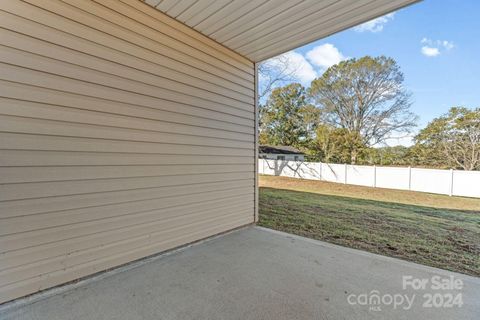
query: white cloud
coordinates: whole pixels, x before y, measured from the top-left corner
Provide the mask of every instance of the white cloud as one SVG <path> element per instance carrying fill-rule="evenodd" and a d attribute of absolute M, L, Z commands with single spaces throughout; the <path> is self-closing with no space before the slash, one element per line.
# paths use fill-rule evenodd
<path fill-rule="evenodd" d="M 274 69 L 277 68 L 274 72 L 281 73 L 287 75 L 291 79 L 284 81 L 277 82 L 275 86 L 284 85 L 289 82 L 296 81 L 305 86 L 309 86 L 312 81 L 323 73 L 327 68 L 348 58 L 341 53 L 334 45 L 327 43 L 313 48 L 304 55 L 295 51 L 291 51 L 266 61 L 270 68 Z M 263 79 L 261 74 L 260 82 L 268 81 L 267 79 Z"/>
<path fill-rule="evenodd" d="M 309 61 L 316 66 L 324 70 L 335 64 L 339 63 L 339 62 L 348 58 L 343 55 L 335 46 L 329 43 L 324 44 L 315 47 L 306 53 L 306 56 Z"/>
<path fill-rule="evenodd" d="M 287 73 L 292 73 L 294 77 L 298 79 L 303 85 L 310 85 L 310 82 L 317 77 L 317 73 L 309 62 L 305 58 L 302 54 L 294 51 L 290 51 L 282 55 L 283 57 L 288 59 L 288 68 Z"/>
<path fill-rule="evenodd" d="M 426 46 L 423 46 L 421 49 L 422 54 L 429 57 L 434 57 L 439 55 L 440 54 L 440 50 L 438 48 Z"/>
<path fill-rule="evenodd" d="M 445 49 L 449 50 L 454 48 L 454 44 L 452 42 L 445 40 L 441 42 L 443 43 L 442 44 Z"/>
<path fill-rule="evenodd" d="M 426 56 L 429 57 L 434 57 L 440 55 L 442 52 L 451 50 L 455 47 L 454 43 L 450 41 L 446 40 L 432 40 L 428 38 L 424 37 L 420 41 L 424 46 L 421 47 L 421 53 Z"/>
<path fill-rule="evenodd" d="M 353 28 L 355 31 L 360 32 L 364 32 L 366 31 L 375 33 L 383 30 L 384 26 L 386 23 L 394 18 L 394 13 L 390 13 L 388 14 L 383 16 L 369 21 L 359 25 Z"/>

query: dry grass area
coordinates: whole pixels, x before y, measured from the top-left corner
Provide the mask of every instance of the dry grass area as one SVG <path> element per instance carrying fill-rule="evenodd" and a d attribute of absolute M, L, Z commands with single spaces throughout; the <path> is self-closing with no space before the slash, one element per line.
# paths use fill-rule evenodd
<path fill-rule="evenodd" d="M 293 178 L 262 175 L 259 180 L 259 186 L 273 188 L 299 191 L 354 198 L 416 205 L 437 208 L 480 211 L 480 199 L 461 197 L 452 197 L 441 195 L 417 192 L 367 187 L 361 186 L 348 185 L 323 181 L 307 180 Z"/>
<path fill-rule="evenodd" d="M 332 243 L 407 260 L 431 266 L 480 277 L 480 199 L 473 199 L 394 190 L 378 189 L 280 177 L 262 176 L 260 180 L 259 225 L 270 228 Z"/>

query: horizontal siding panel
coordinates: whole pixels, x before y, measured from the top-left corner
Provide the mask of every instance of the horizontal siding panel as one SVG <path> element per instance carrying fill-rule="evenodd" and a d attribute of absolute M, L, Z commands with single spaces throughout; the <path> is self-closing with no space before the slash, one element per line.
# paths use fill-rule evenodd
<path fill-rule="evenodd" d="M 183 135 L 192 135 L 198 137 L 221 137 L 227 139 L 242 141 L 254 142 L 254 135 L 250 134 L 193 126 L 166 122 L 159 120 L 139 119 L 121 115 L 115 115 L 91 111 L 72 109 L 59 106 L 42 104 L 42 103 L 22 101 L 6 98 L 0 98 L 0 114 L 4 115 L 40 119 L 52 120 L 75 123 L 131 129 L 164 133 L 177 133 Z"/>
<path fill-rule="evenodd" d="M 225 198 L 178 206 L 163 208 L 140 212 L 134 212 L 128 215 L 114 217 L 108 220 L 97 220 L 59 226 L 31 232 L 25 232 L 25 237 L 15 243 L 10 242 L 15 237 L 5 236 L 4 242 L 10 249 L 2 253 L 0 260 L 2 264 L 1 270 L 6 270 L 33 262 L 46 259 L 60 255 L 90 248 L 113 242 L 119 239 L 127 239 L 133 236 L 127 232 L 134 231 L 136 235 L 149 233 L 167 225 L 170 220 L 176 224 L 177 218 L 186 219 L 190 216 L 200 216 L 210 214 L 230 214 L 240 212 L 245 212 L 253 208 L 253 198 L 246 196 L 237 196 L 235 197 Z M 115 240 L 109 237 L 116 236 Z M 38 243 L 36 239 L 42 239 Z"/>
<path fill-rule="evenodd" d="M 140 142 L 87 138 L 52 136 L 46 136 L 29 134 L 11 133 L 4 133 L 0 132 L 0 149 L 23 150 L 60 151 L 111 152 L 138 153 L 161 154 L 196 155 L 240 156 L 249 156 L 253 157 L 252 150 L 248 149 L 240 149 L 233 147 L 219 147 L 207 146 L 185 145 L 176 144 L 172 143 Z"/>
<path fill-rule="evenodd" d="M 156 65 L 125 54 L 121 54 L 116 51 L 106 48 L 98 48 L 92 45 L 91 52 L 96 55 L 84 53 L 34 38 L 30 36 L 22 35 L 6 29 L 0 29 L 0 36 L 5 43 L 8 43 L 8 47 L 17 49 L 20 52 L 26 52 L 96 70 L 121 77 L 179 92 L 182 95 L 187 87 L 190 94 L 197 93 L 199 97 L 204 97 L 207 99 L 214 99 L 218 98 L 217 101 L 223 101 L 237 103 L 237 100 L 252 105 L 254 97 L 252 92 L 244 94 L 235 91 L 231 89 L 219 86 L 174 70 Z"/>
<path fill-rule="evenodd" d="M 249 96 L 253 96 L 253 92 L 252 88 L 239 85 L 231 82 L 225 79 L 164 56 L 159 56 L 153 52 L 148 51 L 128 43 L 121 42 L 107 43 L 100 41 L 91 41 L 44 25 L 18 16 L 4 11 L 0 11 L 0 27 L 4 28 L 3 37 L 8 36 L 8 29 L 18 34 L 18 40 L 11 41 L 12 45 L 18 46 L 22 38 L 29 37 L 35 42 L 35 39 L 54 44 L 60 47 L 64 47 L 75 51 L 84 53 L 110 61 L 129 66 L 140 70 L 147 71 L 166 77 L 170 74 L 175 81 L 186 81 L 187 84 L 197 84 L 198 80 L 206 84 L 211 84 L 219 90 L 223 88 L 231 90 L 234 94 L 239 93 Z"/>
<path fill-rule="evenodd" d="M 73 108 L 77 109 L 95 111 L 113 114 L 125 115 L 135 118 L 155 120 L 161 120 L 165 122 L 179 123 L 196 126 L 251 134 L 251 129 L 253 126 L 253 121 L 214 111 L 202 109 L 195 109 L 188 113 L 183 113 L 177 108 L 166 108 L 162 109 L 160 105 L 150 106 L 142 106 L 83 95 L 70 93 L 31 85 L 0 80 L 0 97 L 8 98 L 18 100 L 48 104 Z"/>
<path fill-rule="evenodd" d="M 109 86 L 113 81 L 107 79 L 102 82 L 106 85 L 101 85 L 58 75 L 24 68 L 0 62 L 0 79 L 54 89 L 55 88 L 62 91 L 78 93 L 106 99 L 117 100 L 119 99 L 128 103 L 144 105 L 148 106 L 150 102 L 156 104 L 162 103 L 169 104 L 182 105 L 189 108 L 194 107 L 220 112 L 248 119 L 253 119 L 250 112 L 246 110 L 231 107 L 217 103 L 195 99 L 187 99 L 173 93 L 162 95 L 157 93 L 157 89 L 151 91 L 152 96 L 142 92 L 128 91 L 135 88 L 127 83 L 120 88 Z"/>
<path fill-rule="evenodd" d="M 29 133 L 65 136 L 81 137 L 152 142 L 223 146 L 235 146 L 241 148 L 251 148 L 254 139 L 253 135 L 241 133 L 227 132 L 220 130 L 166 123 L 160 121 L 133 119 L 123 116 L 119 116 L 87 111 L 81 111 L 54 106 L 45 105 L 29 102 L 14 100 L 8 100 L 0 98 L 0 114 L 1 118 L 0 131 L 6 132 Z"/>
<path fill-rule="evenodd" d="M 105 257 L 67 269 L 45 274 L 34 279 L 29 279 L 25 281 L 19 282 L 0 288 L 0 301 L 5 301 L 15 297 L 21 296 L 73 280 L 116 266 L 123 264 L 163 251 L 191 242 L 214 235 L 226 230 L 242 226 L 251 223 L 251 218 L 247 217 L 243 217 L 235 219 L 228 217 L 215 219 L 216 223 L 212 224 L 210 220 L 194 226 L 188 226 L 189 232 L 183 232 L 177 229 L 169 230 L 157 235 L 156 239 L 163 239 L 156 242 L 150 242 L 149 245 L 138 248 L 112 256 Z"/>
<path fill-rule="evenodd" d="M 134 190 L 134 189 L 170 186 L 208 182 L 220 182 L 232 180 L 253 179 L 255 174 L 253 172 L 218 173 L 214 173 L 190 175 L 180 175 L 152 177 L 105 179 L 66 181 L 45 182 L 33 183 L 21 183 L 10 185 L 0 185 L 0 201 L 48 197 L 65 195 L 84 194 L 99 192 L 106 192 L 122 190 Z"/>
<path fill-rule="evenodd" d="M 253 63 L 228 49 L 140 2 L 100 0 L 94 1 L 13 0 L 0 3 L 0 181 L 0 303 L 231 229 L 254 222 L 255 192 L 255 128 Z"/>
<path fill-rule="evenodd" d="M 62 181 L 104 179 L 138 177 L 144 177 L 172 175 L 207 174 L 221 172 L 249 172 L 252 165 L 190 165 L 186 166 L 182 165 L 144 166 L 139 166 L 131 165 L 129 166 L 77 166 L 73 167 L 69 166 L 51 167 L 0 167 L 0 183 L 4 184 L 13 183 Z"/>
<path fill-rule="evenodd" d="M 63 77 L 47 73 L 36 71 L 2 63 L 0 63 L 0 79 L 15 82 L 51 89 L 73 93 L 81 94 L 113 101 L 124 102 L 136 105 L 151 107 L 168 108 L 172 110 L 176 109 L 184 113 L 191 114 L 196 108 L 204 110 L 210 110 L 237 118 L 244 118 L 246 123 L 252 124 L 253 116 L 249 112 L 225 106 L 221 108 L 214 108 L 211 106 L 207 108 L 192 105 L 188 105 L 174 101 L 164 100 L 158 97 L 148 96 L 132 92 L 128 92 L 118 89 L 110 87 L 96 85 L 88 82 Z"/>
<path fill-rule="evenodd" d="M 254 157 L 244 157 L 197 155 L 184 155 L 180 156 L 171 154 L 161 155 L 163 154 L 113 153 L 87 152 L 70 152 L 42 151 L 20 150 L 1 150 L 2 156 L 0 159 L 0 166 L 82 166 L 91 165 L 95 166 L 108 165 L 118 166 L 125 165 L 192 165 L 197 164 L 211 165 L 234 164 L 246 164 L 253 165 L 254 161 Z"/>
<path fill-rule="evenodd" d="M 245 102 L 225 97 L 228 93 L 227 89 L 223 90 L 224 95 L 219 95 L 187 85 L 176 83 L 157 77 L 140 73 L 135 70 L 123 70 L 121 66 L 114 67 L 114 71 L 102 71 L 102 65 L 91 65 L 87 67 L 80 66 L 76 64 L 69 63 L 10 47 L 0 45 L 0 61 L 9 64 L 25 67 L 30 69 L 88 82 L 102 85 L 136 93 L 168 100 L 190 105 L 197 105 L 204 108 L 223 107 L 244 110 L 248 112 L 252 111 L 253 97 L 250 102 Z"/>
<path fill-rule="evenodd" d="M 174 207 L 189 204 L 196 204 L 216 199 L 233 198 L 249 195 L 250 187 L 244 187 L 242 188 L 236 188 L 183 195 L 178 195 L 154 199 L 140 200 L 114 204 L 61 211 L 17 217 L 3 219 L 0 228 L 0 236 L 12 235 L 12 234 L 45 229 L 57 228 L 61 226 L 66 226 L 83 223 L 91 221 L 96 221 L 100 224 L 105 223 L 115 223 L 114 217 L 122 217 L 120 221 L 127 219 L 132 225 L 139 214 L 149 212 L 148 214 L 154 218 L 158 218 L 159 214 L 153 211 L 163 208 Z M 9 237 L 0 238 L 0 242 L 6 246 L 2 246 L 2 250 L 8 251 L 8 245 Z M 21 242 L 30 235 L 24 234 L 20 236 Z M 181 208 L 177 208 L 176 212 L 181 212 Z"/>
<path fill-rule="evenodd" d="M 44 135 L 66 136 L 129 141 L 179 144 L 190 145 L 228 147 L 250 149 L 254 150 L 254 142 L 229 140 L 227 139 L 170 133 L 158 132 L 154 132 L 143 130 L 94 125 L 61 121 L 37 119 L 21 117 L 0 115 L 0 132 L 21 133 Z"/>
<path fill-rule="evenodd" d="M 198 52 L 193 50 L 189 53 L 178 51 L 148 38 L 119 27 L 81 13 L 80 10 L 70 9 L 68 5 L 58 2 L 52 2 L 47 0 L 42 0 L 35 4 L 47 10 L 43 10 L 31 5 L 17 1 L 4 1 L 0 2 L 0 9 L 8 12 L 74 35 L 83 38 L 99 43 L 110 44 L 115 42 L 128 43 L 136 46 L 144 50 L 148 50 L 160 55 L 164 56 L 213 74 L 225 79 L 249 88 L 253 80 L 253 76 L 244 75 L 243 78 L 217 67 L 215 63 L 207 62 L 192 56 Z M 79 23 L 63 15 L 70 16 L 82 22 Z M 211 56 L 208 60 L 215 60 Z"/>
<path fill-rule="evenodd" d="M 135 219 L 128 216 L 122 216 L 100 221 L 92 221 L 67 225 L 46 229 L 30 231 L 20 235 L 11 235 L 3 236 L 0 240 L 4 252 L 8 252 L 50 243 L 61 242 L 66 240 L 94 234 L 103 233 L 110 230 L 114 230 L 127 227 L 131 227 L 135 225 Z M 253 202 L 253 196 L 239 196 L 222 199 L 217 199 L 218 201 L 213 201 L 209 204 L 214 208 L 215 204 L 224 204 L 228 201 L 234 201 L 238 200 L 244 202 L 247 209 Z M 184 212 L 182 212 L 183 207 L 177 207 L 174 211 L 174 216 L 182 216 Z M 157 211 L 157 218 L 162 218 L 161 211 Z M 225 215 L 232 213 L 230 212 L 224 212 Z"/>
<path fill-rule="evenodd" d="M 98 237 L 96 246 L 81 250 L 76 250 L 66 256 L 65 255 L 57 256 L 51 259 L 46 259 L 11 269 L 0 271 L 0 279 L 4 280 L 0 285 L 6 285 L 51 272 L 72 267 L 80 263 L 96 260 L 96 259 L 126 251 L 130 248 L 136 248 L 151 234 L 167 229 L 174 228 L 184 225 L 199 223 L 206 220 L 225 217 L 225 212 L 216 210 L 205 212 L 199 211 L 195 213 L 181 216 L 176 215 L 171 219 L 166 218 L 161 223 L 148 221 L 144 225 L 136 226 L 136 229 L 130 228 L 127 233 L 123 230 L 123 234 L 130 238 L 120 237 L 113 238 L 118 234 L 111 234 L 106 243 L 98 242 Z M 221 208 L 224 210 L 234 210 L 235 214 L 226 214 L 232 218 L 245 217 L 249 215 L 248 211 L 253 209 L 253 202 L 250 207 L 237 208 L 233 207 L 229 208 Z M 139 231 L 143 232 L 147 231 L 148 233 L 137 234 Z"/>
<path fill-rule="evenodd" d="M 0 263 L 2 271 L 22 266 L 27 267 L 28 264 L 61 256 L 65 256 L 65 252 L 72 253 L 96 247 L 141 235 L 147 234 L 155 231 L 162 227 L 162 221 L 157 219 L 148 222 L 138 223 L 124 227 L 116 228 L 72 238 L 60 241 L 37 245 L 32 246 L 4 253 L 0 257 Z M 252 208 L 254 202 L 246 203 L 243 198 L 238 200 L 230 200 L 227 204 L 225 200 L 222 202 L 215 202 L 215 208 L 211 208 L 213 202 L 185 206 L 183 213 L 187 216 L 192 214 L 213 213 L 224 213 L 243 212 Z M 161 210 L 163 216 L 172 215 L 172 212 L 177 212 L 175 207 Z"/>
<path fill-rule="evenodd" d="M 124 203 L 143 200 L 156 199 L 178 195 L 184 195 L 238 188 L 251 188 L 254 184 L 253 179 L 206 182 L 191 183 L 183 185 L 139 188 L 138 189 L 114 191 L 92 193 L 62 196 L 55 196 L 44 198 L 38 198 L 7 201 L 0 202 L 0 219 L 52 212 L 114 204 Z"/>

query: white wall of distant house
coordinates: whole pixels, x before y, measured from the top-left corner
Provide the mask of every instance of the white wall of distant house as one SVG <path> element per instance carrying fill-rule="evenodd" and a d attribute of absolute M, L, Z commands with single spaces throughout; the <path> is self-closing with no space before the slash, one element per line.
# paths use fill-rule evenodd
<path fill-rule="evenodd" d="M 480 197 L 480 171 L 445 170 L 404 167 L 385 167 L 336 164 L 313 162 L 269 160 L 259 159 L 259 173 L 269 175 L 283 176 L 296 178 L 325 181 L 363 186 L 416 191 L 457 196 L 476 197 Z"/>

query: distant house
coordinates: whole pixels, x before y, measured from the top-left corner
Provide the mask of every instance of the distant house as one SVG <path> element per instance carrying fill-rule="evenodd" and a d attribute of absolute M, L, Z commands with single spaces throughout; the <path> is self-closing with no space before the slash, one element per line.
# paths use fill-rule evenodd
<path fill-rule="evenodd" d="M 264 159 L 276 160 L 299 161 L 304 161 L 304 153 L 293 147 L 289 146 L 276 146 L 261 145 L 259 148 L 259 158 Z"/>

